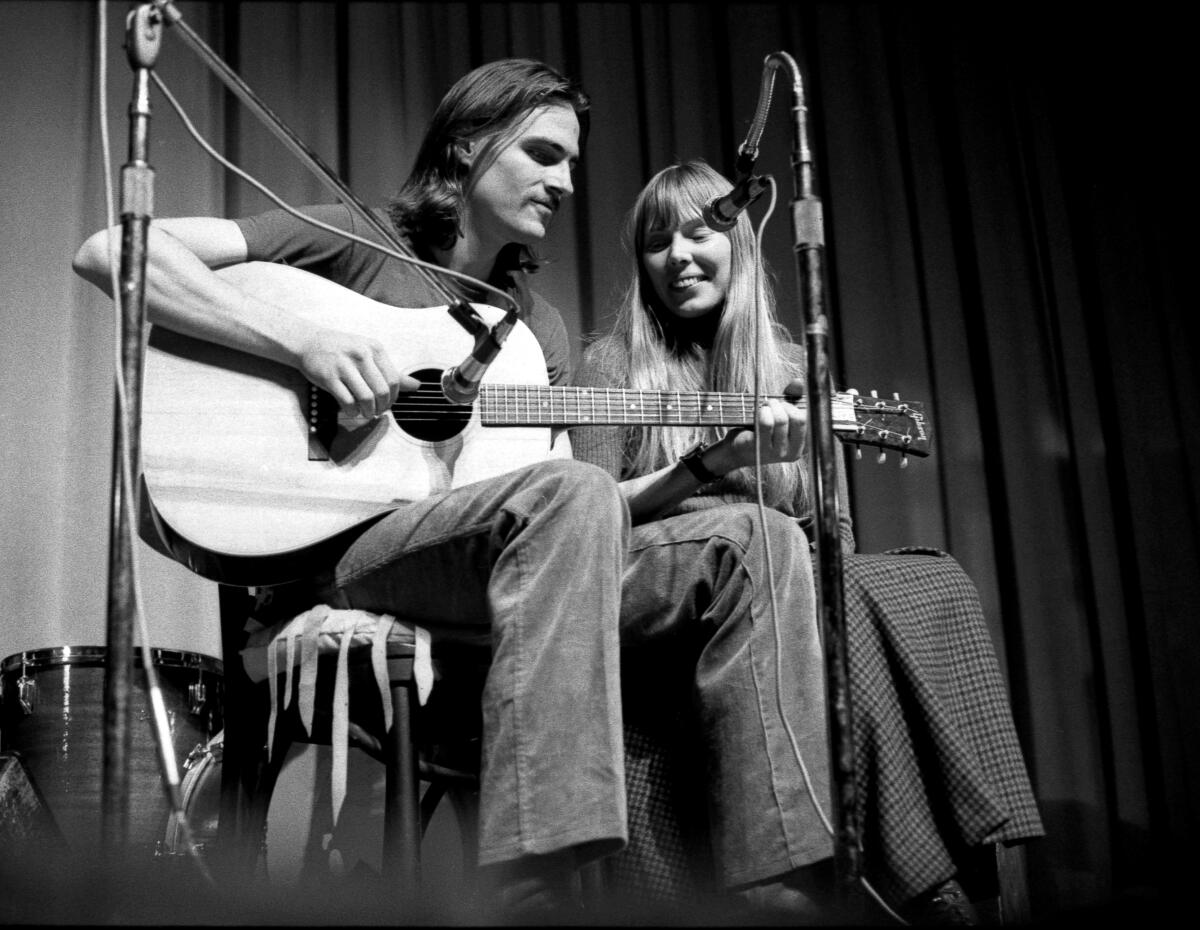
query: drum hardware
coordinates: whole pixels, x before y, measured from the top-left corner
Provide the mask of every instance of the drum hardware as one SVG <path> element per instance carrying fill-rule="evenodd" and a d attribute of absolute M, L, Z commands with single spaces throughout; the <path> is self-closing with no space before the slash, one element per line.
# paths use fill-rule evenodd
<path fill-rule="evenodd" d="M 23 714 L 27 716 L 33 714 L 36 700 L 36 685 L 35 680 L 27 676 L 27 666 L 22 656 L 22 673 L 17 682 L 18 701 L 21 707 Z"/>
<path fill-rule="evenodd" d="M 185 772 L 189 771 L 192 767 L 200 761 L 205 751 L 205 746 L 201 743 L 197 743 L 195 747 L 189 752 L 182 765 L 182 770 Z"/>
<path fill-rule="evenodd" d="M 207 688 L 198 669 L 198 674 L 197 681 L 188 686 L 188 696 L 189 712 L 194 716 L 198 716 L 202 714 L 207 700 Z"/>

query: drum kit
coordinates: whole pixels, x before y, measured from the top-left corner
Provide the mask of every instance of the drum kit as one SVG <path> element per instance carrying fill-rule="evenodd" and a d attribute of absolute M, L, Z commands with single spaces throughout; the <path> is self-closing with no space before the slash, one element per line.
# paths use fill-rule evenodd
<path fill-rule="evenodd" d="M 57 825 L 64 841 L 73 850 L 85 852 L 100 846 L 103 737 L 103 690 L 107 648 L 95 646 L 66 646 L 27 651 L 7 656 L 0 665 L 0 750 L 19 758 Z M 219 805 L 223 715 L 223 668 L 221 660 L 198 653 L 155 648 L 150 652 L 167 712 L 172 750 L 183 773 L 180 785 L 194 846 L 201 851 L 205 843 L 215 840 Z M 134 721 L 129 770 L 129 845 L 132 853 L 150 858 L 186 855 L 186 850 L 162 780 L 151 720 L 152 706 L 143 679 L 143 660 L 140 651 L 136 653 L 131 701 Z"/>
<path fill-rule="evenodd" d="M 23 782 L 33 785 L 39 822 L 50 819 L 50 832 L 65 847 L 63 851 L 86 860 L 102 847 L 103 694 L 107 648 L 99 646 L 67 646 L 21 651 L 0 661 L 0 758 L 19 761 Z M 161 770 L 141 650 L 136 651 L 130 698 L 134 723 L 129 761 L 129 821 L 127 850 L 135 867 L 139 861 L 174 877 L 191 867 L 190 857 L 209 858 L 217 842 L 224 747 L 224 672 L 222 660 L 197 652 L 157 648 L 150 651 L 166 711 L 171 747 L 179 774 L 180 803 L 190 834 L 190 844 L 170 802 Z M 298 878 L 297 849 L 307 843 L 317 776 L 308 770 L 321 757 L 312 757 L 280 775 L 268 814 L 256 869 L 285 884 Z M 350 769 L 369 804 L 383 804 L 374 768 L 359 770 L 360 759 Z M 382 830 L 379 822 L 364 828 L 349 816 L 351 843 L 378 840 L 372 830 Z M 268 839 L 278 834 L 281 846 L 268 861 Z M 7 841 L 7 834 L 0 828 L 0 880 Z M 32 835 L 32 823 L 13 832 L 13 836 Z M 5 805 L 0 796 L 0 816 L 17 805 Z"/>

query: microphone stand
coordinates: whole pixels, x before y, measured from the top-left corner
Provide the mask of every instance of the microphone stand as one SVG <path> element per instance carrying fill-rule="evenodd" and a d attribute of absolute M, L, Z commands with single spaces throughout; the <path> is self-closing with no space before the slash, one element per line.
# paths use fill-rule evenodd
<path fill-rule="evenodd" d="M 150 71 L 157 58 L 163 24 L 176 27 L 176 33 L 277 138 L 362 221 L 377 232 L 386 244 L 405 257 L 417 257 L 391 226 L 367 208 L 322 160 L 252 92 L 248 86 L 185 22 L 170 0 L 149 0 L 128 15 L 127 51 L 135 73 L 135 95 L 130 110 L 130 160 L 123 170 L 122 243 L 119 285 L 122 303 L 122 367 L 127 394 L 123 413 L 119 402 L 114 457 L 112 540 L 110 559 L 107 666 L 106 670 L 102 815 L 102 835 L 107 846 L 127 845 L 129 830 L 129 760 L 131 744 L 129 688 L 132 668 L 133 608 L 132 552 L 126 495 L 132 499 L 133 489 L 125 487 L 123 463 L 128 459 L 130 475 L 140 475 L 138 447 L 141 407 L 142 336 L 146 313 L 145 271 L 147 234 L 152 212 L 152 170 L 147 163 Z M 513 300 L 502 318 L 490 327 L 470 304 L 455 294 L 430 269 L 414 264 L 413 269 L 445 300 L 451 316 L 475 337 L 475 348 L 462 367 L 468 377 L 482 374 L 477 367 L 493 358 L 518 319 L 518 307 Z M 175 814 L 182 814 L 178 784 L 170 784 Z M 166 748 L 160 748 L 166 765 L 171 765 Z M 160 699 L 154 713 L 162 718 Z"/>
<path fill-rule="evenodd" d="M 126 485 L 126 474 L 138 474 L 141 401 L 142 339 L 146 306 L 145 283 L 147 233 L 153 209 L 153 170 L 147 162 L 150 118 L 149 77 L 161 45 L 161 18 L 146 4 L 128 13 L 125 50 L 134 74 L 133 98 L 130 105 L 129 160 L 122 169 L 121 218 L 122 235 L 119 277 L 121 313 L 121 366 L 125 398 L 118 397 L 115 406 L 106 663 L 104 691 L 104 748 L 102 768 L 101 840 L 112 851 L 124 850 L 129 840 L 129 760 L 132 745 L 130 687 L 132 675 L 134 598 L 131 525 L 128 516 L 133 490 Z"/>
<path fill-rule="evenodd" d="M 823 263 L 824 233 L 821 201 L 813 194 L 813 162 L 807 139 L 806 110 L 799 68 L 793 58 L 783 51 L 769 54 L 764 61 L 764 96 L 769 106 L 769 83 L 777 70 L 786 72 L 791 79 L 793 139 L 791 153 L 794 191 L 792 221 L 797 272 L 805 324 L 808 408 L 817 529 L 818 601 L 824 639 L 830 751 L 833 780 L 834 859 L 839 897 L 844 905 L 862 875 L 861 839 L 857 822 L 855 763 L 844 605 L 843 563 L 839 527 L 839 507 L 832 423 L 829 329 L 823 302 Z"/>

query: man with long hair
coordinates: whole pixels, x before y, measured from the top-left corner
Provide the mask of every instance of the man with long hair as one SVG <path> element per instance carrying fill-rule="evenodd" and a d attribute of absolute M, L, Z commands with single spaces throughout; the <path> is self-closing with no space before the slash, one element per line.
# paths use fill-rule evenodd
<path fill-rule="evenodd" d="M 618 661 L 617 622 L 628 519 L 613 480 L 593 466 L 572 462 L 563 436 L 550 461 L 403 504 L 353 535 L 315 583 L 282 599 L 302 610 L 317 602 L 399 615 L 439 637 L 489 643 L 493 657 L 484 687 L 479 863 L 496 867 L 505 912 L 516 915 L 567 905 L 578 864 L 622 846 L 626 835 Z M 409 179 L 381 215 L 423 261 L 485 282 L 514 298 L 543 351 L 551 384 L 570 376 L 566 330 L 558 311 L 529 289 L 528 276 L 538 261 L 534 252 L 573 186 L 572 173 L 587 135 L 589 99 L 577 85 L 540 62 L 510 58 L 482 65 L 451 87 L 432 118 Z M 398 396 L 417 389 L 417 381 L 397 368 L 380 340 L 299 315 L 238 278 L 228 280 L 215 271 L 249 261 L 286 263 L 314 273 L 397 309 L 446 303 L 410 265 L 336 234 L 336 228 L 378 240 L 344 205 L 303 208 L 323 229 L 280 209 L 241 219 L 198 217 L 155 220 L 148 233 L 147 306 L 151 323 L 296 368 L 352 416 L 387 417 Z M 109 230 L 99 231 L 82 244 L 74 263 L 78 274 L 109 290 Z M 487 291 L 460 277 L 451 277 L 448 286 L 467 300 L 486 302 Z"/>

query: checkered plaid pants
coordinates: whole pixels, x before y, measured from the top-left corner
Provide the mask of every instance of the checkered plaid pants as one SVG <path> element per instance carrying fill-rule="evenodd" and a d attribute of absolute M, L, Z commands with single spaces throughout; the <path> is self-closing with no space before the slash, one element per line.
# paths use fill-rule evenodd
<path fill-rule="evenodd" d="M 1006 690 L 974 585 L 952 557 L 932 549 L 903 549 L 877 555 L 851 554 L 844 559 L 845 607 L 864 874 L 886 898 L 897 905 L 953 876 L 965 855 L 983 844 L 1042 836 L 1043 830 L 1016 735 Z M 605 862 L 608 888 L 631 902 L 694 904 L 713 890 L 704 812 L 703 759 L 697 758 L 686 694 L 664 695 L 661 688 L 640 691 L 636 671 L 626 675 L 626 765 L 630 842 L 625 850 Z"/>

